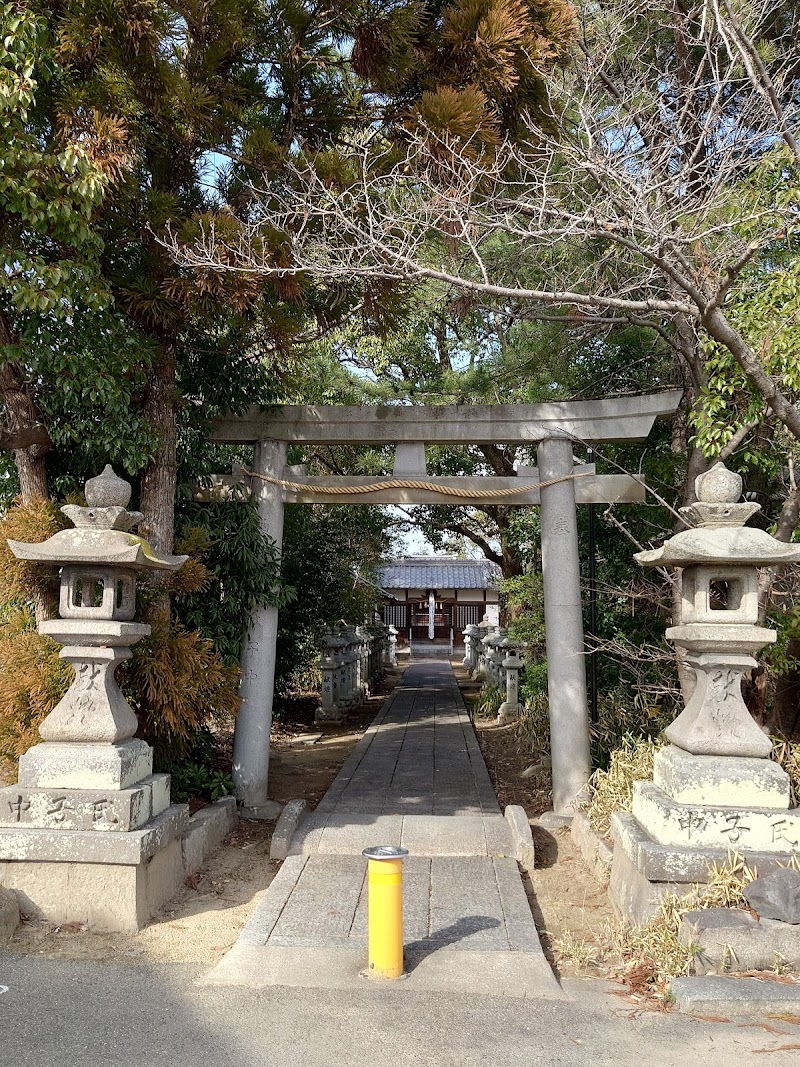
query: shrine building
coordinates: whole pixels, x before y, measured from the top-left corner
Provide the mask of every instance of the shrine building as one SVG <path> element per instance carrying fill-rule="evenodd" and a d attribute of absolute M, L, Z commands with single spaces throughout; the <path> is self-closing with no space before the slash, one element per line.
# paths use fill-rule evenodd
<path fill-rule="evenodd" d="M 463 630 L 467 625 L 480 623 L 485 614 L 491 623 L 498 624 L 500 569 L 491 561 L 466 559 L 445 555 L 406 557 L 394 560 L 378 570 L 378 581 L 387 598 L 381 609 L 382 621 L 397 628 L 399 647 L 409 646 L 418 653 L 435 647 L 463 646 Z"/>

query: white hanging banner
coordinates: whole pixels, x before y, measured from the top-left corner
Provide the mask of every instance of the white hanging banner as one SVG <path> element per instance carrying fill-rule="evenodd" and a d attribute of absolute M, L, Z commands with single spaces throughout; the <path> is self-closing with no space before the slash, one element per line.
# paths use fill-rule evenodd
<path fill-rule="evenodd" d="M 429 612 L 428 635 L 429 639 L 433 641 L 435 634 L 435 606 L 436 608 L 435 594 L 432 589 L 429 593 Z"/>

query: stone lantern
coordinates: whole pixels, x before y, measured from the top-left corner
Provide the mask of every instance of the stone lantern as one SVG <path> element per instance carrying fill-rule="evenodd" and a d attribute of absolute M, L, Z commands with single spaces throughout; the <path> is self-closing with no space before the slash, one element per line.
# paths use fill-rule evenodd
<path fill-rule="evenodd" d="M 470 675 L 474 670 L 477 663 L 476 646 L 478 638 L 480 632 L 476 624 L 468 624 L 463 631 L 465 653 L 462 665 Z"/>
<path fill-rule="evenodd" d="M 107 466 L 101 475 L 85 483 L 86 507 L 67 505 L 61 509 L 74 524 L 39 545 L 8 541 L 16 558 L 61 567 L 59 618 L 42 622 L 38 630 L 63 645 L 60 655 L 74 666 L 75 677 L 67 693 L 38 728 L 43 742 L 20 757 L 19 784 L 0 790 L 0 862 L 0 882 L 18 891 L 32 910 L 56 921 L 86 921 L 95 929 L 137 929 L 182 882 L 180 836 L 188 817 L 186 805 L 170 805 L 169 775 L 152 773 L 153 752 L 144 741 L 133 739 L 139 722 L 115 680 L 116 667 L 131 656 L 130 647 L 150 633 L 150 626 L 134 622 L 137 572 L 150 570 L 175 571 L 188 557 L 156 554 L 146 541 L 131 532 L 143 516 L 127 510 L 132 488 Z"/>
<path fill-rule="evenodd" d="M 653 782 L 636 782 L 631 815 L 616 814 L 612 829 L 620 847 L 615 852 L 611 894 L 619 910 L 634 921 L 642 921 L 668 883 L 706 882 L 710 865 L 723 862 L 731 848 L 743 853 L 764 872 L 800 846 L 800 812 L 790 809 L 789 776 L 769 758 L 772 743 L 753 720 L 742 698 L 741 675 L 756 666 L 755 653 L 776 640 L 776 633 L 758 622 L 758 569 L 800 562 L 800 546 L 779 542 L 763 531 L 743 525 L 760 509 L 755 503 L 739 503 L 743 480 L 719 463 L 695 480 L 697 503 L 681 510 L 694 525 L 667 540 L 659 549 L 637 553 L 636 559 L 645 566 L 668 566 L 682 569 L 682 596 L 679 623 L 666 631 L 666 636 L 686 652 L 686 662 L 695 674 L 695 688 L 685 708 L 665 731 L 670 745 L 656 753 Z"/>
<path fill-rule="evenodd" d="M 477 681 L 486 682 L 488 677 L 487 668 L 488 638 L 493 633 L 494 628 L 485 614 L 479 624 L 477 624 L 478 633 L 475 638 L 476 656 L 476 664 L 472 675 L 473 679 Z"/>

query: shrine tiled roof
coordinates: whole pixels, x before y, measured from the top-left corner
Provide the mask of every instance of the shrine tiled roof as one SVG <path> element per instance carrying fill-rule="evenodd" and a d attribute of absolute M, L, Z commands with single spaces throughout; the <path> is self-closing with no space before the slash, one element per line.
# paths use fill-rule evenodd
<path fill-rule="evenodd" d="M 384 589 L 418 589 L 498 589 L 500 574 L 499 568 L 489 561 L 431 556 L 399 559 L 390 563 L 378 570 L 378 581 Z"/>

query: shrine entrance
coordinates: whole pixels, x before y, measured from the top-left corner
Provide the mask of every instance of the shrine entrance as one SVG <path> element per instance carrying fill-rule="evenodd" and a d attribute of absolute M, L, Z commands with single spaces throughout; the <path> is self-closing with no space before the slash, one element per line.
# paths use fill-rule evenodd
<path fill-rule="evenodd" d="M 417 641 L 421 643 L 426 640 L 444 643 L 450 639 L 453 626 L 453 603 L 435 600 L 435 591 L 431 591 L 431 601 L 424 600 L 412 606 L 411 619 L 411 642 Z"/>
<path fill-rule="evenodd" d="M 263 533 L 281 547 L 285 503 L 453 504 L 523 504 L 540 506 L 554 811 L 569 817 L 591 773 L 590 745 L 576 504 L 644 501 L 646 488 L 639 479 L 626 475 L 596 475 L 594 464 L 575 465 L 572 446 L 646 439 L 656 419 L 674 414 L 682 395 L 676 391 L 617 399 L 540 404 L 433 406 L 285 406 L 272 411 L 253 410 L 242 416 L 226 416 L 216 421 L 213 439 L 221 443 L 254 446 L 251 487 L 258 504 Z M 242 657 L 241 707 L 235 730 L 233 772 L 238 801 L 254 815 L 268 803 L 269 736 L 272 714 L 278 609 L 264 606 L 254 611 Z M 538 468 L 520 465 L 513 477 L 430 477 L 426 472 L 425 445 L 499 444 L 537 447 Z M 394 445 L 395 457 L 392 477 L 307 476 L 303 470 L 286 466 L 288 445 Z M 452 605 L 434 600 L 433 634 L 453 625 Z M 424 609 L 410 604 L 412 634 Z M 430 596 L 426 624 L 430 625 Z"/>

